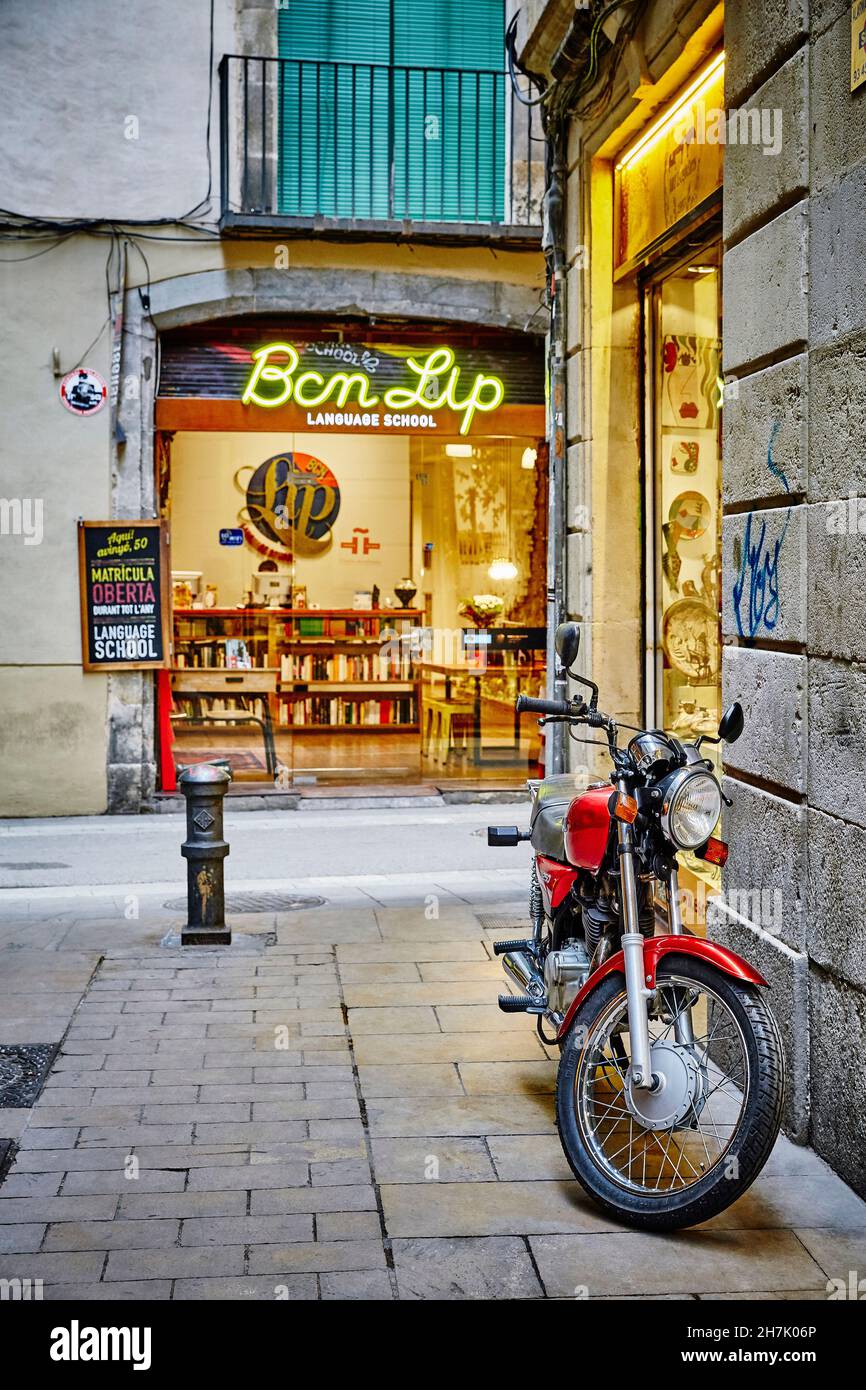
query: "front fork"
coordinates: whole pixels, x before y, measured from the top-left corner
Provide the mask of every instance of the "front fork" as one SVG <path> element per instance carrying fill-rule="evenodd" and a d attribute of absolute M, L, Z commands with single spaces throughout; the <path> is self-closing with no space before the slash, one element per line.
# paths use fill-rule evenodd
<path fill-rule="evenodd" d="M 628 1021 L 631 1049 L 631 1082 L 637 1088 L 652 1089 L 656 1083 L 652 1072 L 648 1014 L 648 1000 L 653 992 L 648 988 L 649 978 L 645 976 L 643 959 L 644 939 L 640 929 L 638 894 L 634 860 L 635 850 L 633 826 L 629 823 L 618 819 L 618 846 L 622 892 L 622 903 L 625 929 L 621 938 L 625 967 Z M 668 879 L 669 918 L 671 934 L 683 934 L 677 867 L 674 863 Z M 690 1045 L 694 1042 L 690 1009 L 678 1011 L 673 1025 L 677 1044 Z M 619 784 L 621 794 L 628 795 L 627 785 L 624 781 Z"/>
<path fill-rule="evenodd" d="M 684 933 L 681 911 L 680 893 L 677 868 L 675 860 L 668 879 L 668 902 L 670 931 L 672 935 L 680 935 Z M 674 1022 L 674 1033 L 677 1044 L 692 1047 L 694 1040 L 691 1009 L 677 1002 L 677 1012 Z"/>

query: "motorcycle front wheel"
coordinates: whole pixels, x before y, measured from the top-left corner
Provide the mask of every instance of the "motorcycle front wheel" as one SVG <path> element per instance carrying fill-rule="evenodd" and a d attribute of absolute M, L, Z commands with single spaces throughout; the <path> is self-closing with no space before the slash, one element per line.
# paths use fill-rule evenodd
<path fill-rule="evenodd" d="M 622 975 L 610 975 L 581 1003 L 562 1050 L 556 1088 L 557 1125 L 566 1157 L 579 1183 L 610 1215 L 640 1229 L 668 1231 L 702 1222 L 729 1206 L 748 1188 L 765 1164 L 779 1131 L 784 1097 L 784 1062 L 778 1029 L 761 991 L 724 974 L 701 960 L 670 954 L 658 967 L 655 992 L 649 1003 L 653 1091 L 634 1087 L 631 1082 L 626 991 Z"/>

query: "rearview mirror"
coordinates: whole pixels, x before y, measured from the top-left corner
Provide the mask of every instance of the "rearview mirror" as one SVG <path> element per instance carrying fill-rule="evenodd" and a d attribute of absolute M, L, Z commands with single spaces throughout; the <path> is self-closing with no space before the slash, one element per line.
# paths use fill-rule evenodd
<path fill-rule="evenodd" d="M 743 731 L 744 725 L 744 713 L 740 702 L 734 702 L 727 709 L 723 715 L 718 728 L 718 737 L 726 743 L 733 743 L 739 738 Z"/>
<path fill-rule="evenodd" d="M 578 623 L 568 622 L 559 625 L 556 630 L 554 642 L 556 652 L 564 668 L 570 668 L 576 659 L 579 651 L 580 641 L 580 629 Z"/>

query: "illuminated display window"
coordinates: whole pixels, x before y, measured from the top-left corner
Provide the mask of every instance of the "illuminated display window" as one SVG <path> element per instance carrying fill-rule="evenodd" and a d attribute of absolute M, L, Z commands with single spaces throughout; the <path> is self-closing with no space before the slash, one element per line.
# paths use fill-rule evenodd
<path fill-rule="evenodd" d="M 647 719 L 689 743 L 702 734 L 715 735 L 721 712 L 721 246 L 717 241 L 691 253 L 688 259 L 647 286 L 645 298 L 648 374 L 648 446 L 645 501 L 647 521 Z M 716 884 L 720 879 L 719 870 L 684 854 L 693 873 Z M 720 767 L 719 749 L 709 744 L 703 750 Z"/>

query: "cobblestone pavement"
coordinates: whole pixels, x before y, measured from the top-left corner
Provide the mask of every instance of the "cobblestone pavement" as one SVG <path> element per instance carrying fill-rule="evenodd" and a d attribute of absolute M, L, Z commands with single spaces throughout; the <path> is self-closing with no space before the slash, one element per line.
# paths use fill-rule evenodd
<path fill-rule="evenodd" d="M 0 1277 L 43 1280 L 45 1298 L 243 1299 L 440 1298 L 826 1298 L 827 1281 L 866 1268 L 866 1207 L 814 1154 L 781 1140 L 762 1177 L 735 1207 L 696 1230 L 667 1237 L 634 1233 L 603 1216 L 570 1178 L 553 1126 L 554 1063 L 525 1017 L 501 1015 L 494 1003 L 504 977 L 490 950 L 494 936 L 514 933 L 513 902 L 469 905 L 449 897 L 436 920 L 422 896 L 404 901 L 382 905 L 355 896 L 301 913 L 239 919 L 231 948 L 186 949 L 158 944 L 167 924 L 156 912 L 125 939 L 113 902 L 102 903 L 102 917 L 38 918 L 1 930 L 3 1040 L 36 1041 L 66 1033 L 44 1090 L 32 1111 L 0 1112 L 20 1146 L 0 1192 Z M 67 952 L 54 948 L 73 920 L 79 925 Z"/>

